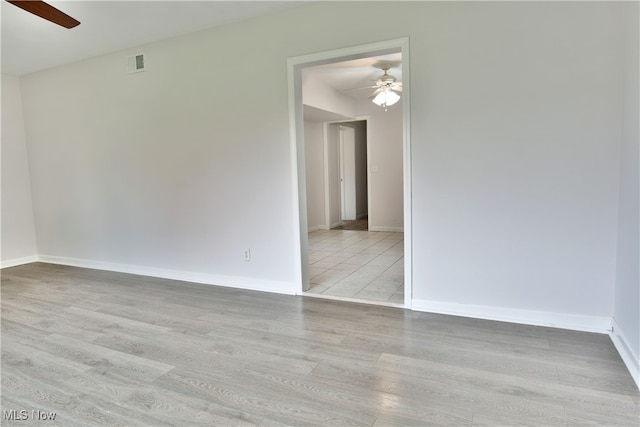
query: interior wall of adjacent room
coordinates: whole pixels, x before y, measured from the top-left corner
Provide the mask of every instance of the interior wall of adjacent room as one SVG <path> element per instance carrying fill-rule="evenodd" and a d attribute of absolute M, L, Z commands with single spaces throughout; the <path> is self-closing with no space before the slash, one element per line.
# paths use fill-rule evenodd
<path fill-rule="evenodd" d="M 618 207 L 624 3 L 600 2 L 317 2 L 255 19 L 163 41 L 24 76 L 22 90 L 38 244 L 41 254 L 67 259 L 97 260 L 110 266 L 135 265 L 144 268 L 196 273 L 219 282 L 293 293 L 299 289 L 299 246 L 296 178 L 292 173 L 286 60 L 291 57 L 404 37 L 410 40 L 413 302 L 506 308 L 519 312 L 568 313 L 592 317 L 612 316 L 618 231 Z M 127 55 L 144 51 L 147 71 L 130 75 L 124 72 Z M 220 58 L 224 58 L 224 85 L 211 79 L 211 69 L 220 70 Z M 252 262 L 243 261 L 243 248 L 251 247 Z M 395 17 L 382 27 L 377 24 L 391 14 Z"/>
<path fill-rule="evenodd" d="M 356 101 L 352 98 L 345 100 L 346 95 L 340 93 L 329 87 L 323 82 L 308 76 L 303 87 L 303 99 L 305 104 L 337 114 L 349 113 L 353 116 L 367 117 L 369 125 L 363 120 L 348 121 L 342 125 L 354 127 L 356 138 L 356 214 L 358 218 L 369 216 L 369 227 L 373 226 L 373 230 L 386 230 L 401 231 L 403 227 L 403 202 L 402 123 L 401 105 L 397 104 L 387 112 L 367 99 Z M 331 123 L 327 137 L 329 162 L 329 175 L 330 227 L 338 226 L 341 221 L 339 184 L 339 171 L 335 165 L 339 165 L 339 141 L 334 138 L 337 134 L 337 125 Z M 376 174 L 374 179 L 368 184 L 367 158 L 372 153 L 375 157 L 377 170 L 370 174 Z M 375 205 L 369 202 L 369 198 L 376 201 Z M 309 155 L 305 154 L 306 161 L 310 162 Z"/>
<path fill-rule="evenodd" d="M 622 146 L 620 180 L 620 186 L 616 281 L 615 292 L 614 319 L 635 363 L 636 375 L 640 375 L 640 226 L 640 178 L 639 95 L 638 77 L 639 73 L 639 8 L 637 2 L 630 2 L 626 4 L 625 23 L 625 74 L 623 95 Z"/>
<path fill-rule="evenodd" d="M 329 229 L 338 226 L 342 223 L 341 199 L 340 164 L 340 147 L 339 124 L 335 123 L 330 123 L 326 125 L 326 134 L 327 170 L 326 168 L 328 188 L 329 188 L 327 202 L 328 200 L 329 224 Z"/>
<path fill-rule="evenodd" d="M 323 123 L 304 120 L 304 127 L 305 149 L 305 170 L 307 197 L 307 210 L 308 226 L 310 230 L 326 228 L 325 209 L 324 147 L 323 128 Z"/>
<path fill-rule="evenodd" d="M 330 86 L 312 74 L 312 71 L 306 72 L 302 70 L 302 100 L 303 104 L 326 111 L 332 112 L 338 114 L 348 117 L 354 117 L 355 105 L 354 99 Z"/>
<path fill-rule="evenodd" d="M 31 189 L 23 115 L 19 77 L 2 74 L 1 79 L 1 124 L 1 183 L 1 192 L 2 196 L 1 205 L 1 260 L 3 265 L 34 259 L 37 254 L 37 248 L 33 213 Z"/>
<path fill-rule="evenodd" d="M 386 111 L 369 100 L 365 99 L 357 103 L 356 110 L 360 116 L 366 116 L 368 120 L 368 132 L 367 136 L 369 171 L 369 220 L 368 224 L 371 231 L 403 231 L 403 117 L 401 101 L 389 107 Z"/>
<path fill-rule="evenodd" d="M 356 193 L 356 219 L 366 218 L 368 213 L 368 188 L 367 145 L 367 122 L 362 120 L 353 122 L 353 126 L 355 131 L 355 171 Z"/>

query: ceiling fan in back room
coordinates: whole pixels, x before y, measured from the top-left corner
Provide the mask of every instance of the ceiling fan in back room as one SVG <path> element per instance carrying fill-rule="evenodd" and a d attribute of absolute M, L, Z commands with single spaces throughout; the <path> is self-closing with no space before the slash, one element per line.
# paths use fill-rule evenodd
<path fill-rule="evenodd" d="M 385 73 L 376 80 L 374 85 L 358 88 L 348 89 L 348 91 L 367 89 L 376 89 L 369 97 L 369 99 L 376 104 L 383 107 L 386 111 L 388 106 L 395 104 L 400 98 L 398 92 L 402 92 L 402 82 L 397 80 L 397 78 L 387 73 L 391 67 L 391 64 L 382 64 L 379 68 Z"/>
<path fill-rule="evenodd" d="M 80 24 L 79 21 L 43 1 L 37 0 L 6 0 L 7 2 L 44 19 L 68 29 L 74 28 Z"/>

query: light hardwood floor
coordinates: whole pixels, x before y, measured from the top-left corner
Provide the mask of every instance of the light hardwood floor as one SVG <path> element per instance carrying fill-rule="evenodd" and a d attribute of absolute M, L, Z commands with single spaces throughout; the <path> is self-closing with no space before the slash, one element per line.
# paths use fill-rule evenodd
<path fill-rule="evenodd" d="M 639 426 L 639 393 L 607 336 L 602 335 L 414 312 L 404 309 L 239 290 L 100 271 L 36 263 L 2 270 L 2 425 L 49 425 L 72 426 L 113 425 L 187 426 L 198 425 L 363 425 L 367 426 L 402 425 L 510 425 L 561 426 L 612 425 Z M 7 421 L 9 410 L 20 416 L 23 409 L 30 418 L 33 410 L 57 413 L 54 421 Z"/>

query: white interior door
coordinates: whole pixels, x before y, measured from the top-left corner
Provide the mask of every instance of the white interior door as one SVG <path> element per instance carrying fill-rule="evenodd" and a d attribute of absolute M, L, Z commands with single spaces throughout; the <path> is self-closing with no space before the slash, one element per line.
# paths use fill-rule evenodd
<path fill-rule="evenodd" d="M 355 132 L 354 128 L 346 126 L 339 126 L 340 142 L 340 161 L 341 183 L 341 202 L 342 220 L 356 220 L 356 187 L 355 144 Z"/>

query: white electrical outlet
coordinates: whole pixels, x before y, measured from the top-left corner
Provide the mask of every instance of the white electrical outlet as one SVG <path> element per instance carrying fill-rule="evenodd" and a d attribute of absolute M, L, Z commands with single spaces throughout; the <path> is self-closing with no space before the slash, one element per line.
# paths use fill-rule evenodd
<path fill-rule="evenodd" d="M 251 261 L 251 253 L 250 248 L 245 248 L 243 252 L 243 254 L 244 260 L 248 262 Z"/>

